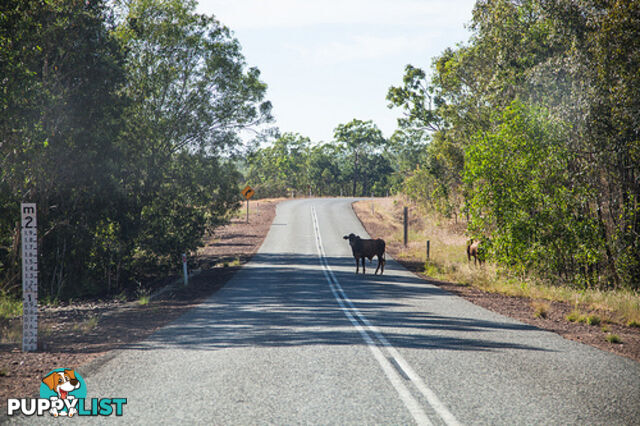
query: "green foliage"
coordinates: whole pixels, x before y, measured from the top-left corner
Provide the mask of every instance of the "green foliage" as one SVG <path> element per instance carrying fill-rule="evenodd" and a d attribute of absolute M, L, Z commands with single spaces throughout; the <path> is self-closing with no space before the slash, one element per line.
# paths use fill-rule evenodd
<path fill-rule="evenodd" d="M 373 123 L 354 120 L 350 123 L 338 126 L 341 139 L 333 143 L 321 144 L 312 144 L 309 139 L 298 134 L 286 133 L 280 136 L 270 145 L 253 150 L 248 158 L 247 180 L 264 196 L 288 196 L 293 193 L 300 195 L 337 195 L 349 193 L 349 186 L 358 195 L 383 195 L 389 190 L 390 184 L 389 176 L 393 173 L 391 161 L 380 151 L 380 147 L 386 142 L 381 133 Z"/>
<path fill-rule="evenodd" d="M 247 179 L 262 196 L 286 196 L 288 192 L 295 191 L 304 193 L 307 182 L 306 175 L 307 171 L 305 167 L 309 153 L 310 143 L 309 139 L 300 135 L 292 133 L 285 133 L 275 140 L 272 145 L 252 152 L 249 157 L 249 170 Z"/>
<path fill-rule="evenodd" d="M 621 344 L 623 343 L 621 338 L 616 334 L 610 334 L 612 333 L 608 334 L 607 335 L 605 338 L 609 343 L 616 344 Z"/>
<path fill-rule="evenodd" d="M 0 258 L 2 287 L 15 293 L 19 277 L 18 236 L 19 201 L 37 202 L 41 257 L 40 264 L 40 281 L 47 284 L 41 289 L 43 294 L 57 293 L 69 282 L 67 276 L 72 275 L 80 282 L 86 280 L 89 274 L 84 266 L 94 245 L 94 232 L 110 209 L 111 195 L 117 184 L 117 149 L 113 141 L 119 129 L 123 102 L 117 91 L 124 81 L 120 48 L 109 32 L 109 22 L 102 1 L 78 5 L 75 1 L 42 2 L 15 2 L 2 22 L 2 51 L 6 59 L 1 62 L 3 102 L 0 123 L 0 137 L 3 141 L 0 151 L 0 219 L 3 223 L 0 229 Z"/>
<path fill-rule="evenodd" d="M 640 188 L 638 181 L 640 166 L 640 103 L 640 54 L 640 3 L 613 0 L 580 2 L 528 0 L 520 1 L 477 1 L 470 27 L 474 32 L 467 44 L 448 49 L 433 61 L 431 77 L 413 66 L 406 66 L 402 87 L 391 87 L 386 98 L 405 113 L 399 124 L 401 131 L 427 129 L 431 131 L 424 157 L 399 188 L 421 203 L 444 212 L 464 212 L 470 215 L 470 234 L 493 239 L 491 254 L 496 260 L 524 275 L 533 272 L 553 282 L 563 282 L 582 287 L 638 289 L 640 281 Z"/>
<path fill-rule="evenodd" d="M 40 292 L 43 297 L 53 299 L 120 292 L 146 277 L 147 267 L 176 264 L 181 253 L 196 250 L 205 231 L 223 223 L 229 211 L 236 208 L 241 177 L 226 158 L 238 142 L 237 131 L 270 121 L 270 103 L 262 101 L 267 87 L 259 79 L 259 70 L 246 67 L 239 45 L 228 29 L 211 17 L 196 15 L 194 1 L 166 0 L 138 0 L 122 2 L 59 0 L 47 2 L 11 0 L 0 16 L 0 92 L 0 219 L 0 288 L 15 295 L 19 288 L 19 201 L 37 202 L 38 213 Z"/>
<path fill-rule="evenodd" d="M 12 296 L 4 292 L 0 292 L 0 319 L 8 319 L 18 317 L 22 315 L 23 302 L 19 299 Z"/>
<path fill-rule="evenodd" d="M 576 195 L 588 195 L 573 187 L 567 168 L 573 154 L 564 148 L 563 136 L 567 132 L 565 125 L 552 123 L 545 111 L 528 108 L 515 101 L 496 120 L 496 130 L 479 135 L 467 151 L 464 175 L 468 194 L 467 204 L 471 214 L 470 233 L 491 237 L 493 254 L 496 259 L 524 272 L 528 270 L 559 275 L 579 274 L 581 267 L 588 267 L 598 262 L 603 254 L 598 248 L 600 241 L 594 233 L 587 232 L 596 228 L 596 224 L 581 214 L 586 207 L 576 199 Z M 576 218 L 570 221 L 563 220 L 568 217 Z"/>
<path fill-rule="evenodd" d="M 588 316 L 587 316 L 585 321 L 587 325 L 591 325 L 596 326 L 600 324 L 601 322 L 601 318 L 595 315 L 590 315 Z"/>
<path fill-rule="evenodd" d="M 403 129 L 408 129 L 437 131 L 441 130 L 444 124 L 442 117 L 433 107 L 441 104 L 442 100 L 433 96 L 434 88 L 427 83 L 426 74 L 423 70 L 407 64 L 404 75 L 402 87 L 391 87 L 388 92 L 387 99 L 390 102 L 389 107 L 399 107 L 403 110 L 404 116 L 399 121 L 399 127 Z"/>
<path fill-rule="evenodd" d="M 308 185 L 310 185 L 313 193 L 321 195 L 339 195 L 348 178 L 341 173 L 343 169 L 341 165 L 344 155 L 337 146 L 329 144 L 312 145 L 309 149 L 305 167 L 308 179 Z"/>
<path fill-rule="evenodd" d="M 213 18 L 194 14 L 194 2 L 148 0 L 130 1 L 116 32 L 127 51 L 126 66 L 128 78 L 124 91 L 131 100 L 125 111 L 125 129 L 120 139 L 123 150 L 136 153 L 125 166 L 127 173 L 123 180 L 127 192 L 134 195 L 128 201 L 132 214 L 129 231 L 138 254 L 135 258 L 175 265 L 182 252 L 195 250 L 200 244 L 205 229 L 219 225 L 228 211 L 236 207 L 240 176 L 230 166 L 219 161 L 220 154 L 226 152 L 238 142 L 236 130 L 257 125 L 270 120 L 270 103 L 261 102 L 267 85 L 259 81 L 259 70 L 252 68 L 246 70 L 238 42 L 231 37 L 229 30 Z"/>
<path fill-rule="evenodd" d="M 596 326 L 600 325 L 602 321 L 599 316 L 595 315 L 585 315 L 581 313 L 577 310 L 571 311 L 571 313 L 567 315 L 566 319 L 571 322 L 586 323 L 584 324 Z"/>
<path fill-rule="evenodd" d="M 366 195 L 372 188 L 371 182 L 372 172 L 370 155 L 384 146 L 387 142 L 378 128 L 372 121 L 363 121 L 355 119 L 347 123 L 338 125 L 334 130 L 334 138 L 337 143 L 346 154 L 353 159 L 351 168 L 352 178 L 352 188 L 351 195 L 356 196 L 357 194 Z M 358 183 L 361 182 L 361 191 L 358 193 Z M 374 161 L 373 167 L 378 168 L 377 161 Z M 380 167 L 385 168 L 381 164 Z"/>
<path fill-rule="evenodd" d="M 566 316 L 566 319 L 570 322 L 581 322 L 580 319 L 582 318 L 582 314 L 578 311 L 574 310 Z"/>

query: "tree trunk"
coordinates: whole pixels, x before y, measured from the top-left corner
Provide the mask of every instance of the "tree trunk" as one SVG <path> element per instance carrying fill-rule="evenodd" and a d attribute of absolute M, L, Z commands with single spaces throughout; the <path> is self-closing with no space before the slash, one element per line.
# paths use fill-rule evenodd
<path fill-rule="evenodd" d="M 617 273 L 615 267 L 615 260 L 613 256 L 612 251 L 609 245 L 608 234 L 607 236 L 606 226 L 603 219 L 601 211 L 600 202 L 599 202 L 596 210 L 602 241 L 604 245 L 607 257 L 606 262 L 606 267 L 610 272 L 610 277 L 614 283 L 614 288 L 617 288 L 618 284 L 618 278 Z"/>
<path fill-rule="evenodd" d="M 354 172 L 353 183 L 352 196 L 355 197 L 356 195 L 356 187 L 358 175 L 358 152 L 357 150 L 353 153 L 355 154 L 354 161 Z"/>

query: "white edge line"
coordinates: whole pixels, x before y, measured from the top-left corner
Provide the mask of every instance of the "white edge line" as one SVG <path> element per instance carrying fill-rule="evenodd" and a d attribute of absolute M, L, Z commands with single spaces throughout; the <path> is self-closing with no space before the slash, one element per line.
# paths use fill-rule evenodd
<path fill-rule="evenodd" d="M 323 271 L 334 297 L 349 320 L 361 335 L 385 374 L 398 393 L 401 399 L 413 417 L 419 425 L 430 425 L 432 424 L 425 412 L 423 411 L 418 402 L 411 394 L 402 381 L 402 379 L 396 372 L 393 367 L 364 328 L 359 324 L 352 314 L 349 309 L 340 298 L 330 276 L 331 271 L 325 262 L 324 253 L 318 228 L 317 219 L 314 208 L 312 206 L 312 214 L 314 222 L 314 228 L 316 235 L 316 243 L 318 251 L 318 255 Z"/>
<path fill-rule="evenodd" d="M 460 424 L 432 390 L 426 386 L 424 382 L 405 359 L 401 355 L 388 341 L 377 327 L 370 323 L 370 321 L 358 310 L 347 296 L 332 271 L 329 268 L 329 273 L 332 275 L 339 290 L 342 294 L 344 299 L 361 321 L 366 325 L 368 330 L 373 333 L 382 345 L 386 347 L 410 379 L 427 400 L 433 408 L 449 426 L 460 425 Z"/>
<path fill-rule="evenodd" d="M 317 215 L 313 206 L 312 211 L 316 236 L 316 242 L 324 273 L 328 280 L 335 298 L 341 306 L 347 316 L 358 330 L 366 336 L 365 340 L 377 350 L 377 347 L 368 334 L 353 317 L 351 312 L 357 316 L 367 328 L 389 352 L 393 358 L 407 375 L 411 381 L 448 426 L 456 426 L 460 424 L 450 411 L 446 407 L 413 369 L 410 365 L 390 343 L 376 326 L 370 323 L 368 319 L 358 310 L 348 297 L 331 269 L 326 261 L 326 254 L 323 247 L 319 230 L 319 225 L 317 221 Z M 348 304 L 349 308 L 344 307 L 343 300 Z M 389 362 L 381 355 L 385 362 Z M 342 299 L 337 293 L 341 293 Z M 333 286 L 337 287 L 337 292 Z"/>

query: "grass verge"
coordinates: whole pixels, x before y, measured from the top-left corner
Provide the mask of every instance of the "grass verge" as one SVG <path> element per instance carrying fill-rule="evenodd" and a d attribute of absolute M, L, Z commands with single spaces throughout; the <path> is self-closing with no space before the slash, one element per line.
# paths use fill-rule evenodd
<path fill-rule="evenodd" d="M 0 292 L 0 319 L 8 319 L 23 315 L 22 314 L 22 308 L 23 304 L 21 300 L 12 297 L 3 292 Z"/>
<path fill-rule="evenodd" d="M 418 207 L 398 198 L 385 198 L 372 201 L 358 201 L 354 206 L 361 220 L 376 224 L 376 236 L 384 238 L 388 245 L 395 248 L 396 256 L 403 260 L 424 264 L 424 273 L 434 279 L 472 286 L 487 292 L 532 299 L 535 303 L 564 302 L 573 305 L 575 309 L 576 321 L 597 325 L 603 322 L 609 322 L 636 327 L 640 326 L 640 294 L 627 290 L 617 290 L 605 291 L 593 289 L 577 289 L 545 282 L 531 277 L 515 275 L 497 265 L 488 262 L 481 266 L 468 261 L 466 254 L 466 247 L 468 240 L 465 234 L 466 222 L 448 219 L 433 213 L 423 211 Z M 411 206 L 409 210 L 409 220 L 408 245 L 404 247 L 403 216 L 402 208 L 406 205 Z M 537 315 L 546 315 L 544 307 L 537 307 L 532 304 Z M 426 241 L 429 241 L 429 258 L 427 258 Z"/>

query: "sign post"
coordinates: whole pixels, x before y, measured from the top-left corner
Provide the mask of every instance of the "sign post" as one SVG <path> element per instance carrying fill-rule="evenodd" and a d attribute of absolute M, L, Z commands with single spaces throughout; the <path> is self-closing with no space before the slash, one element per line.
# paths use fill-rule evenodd
<path fill-rule="evenodd" d="M 255 193 L 255 192 L 248 184 L 241 192 L 247 201 L 246 223 L 249 223 L 249 200 Z"/>
<path fill-rule="evenodd" d="M 37 320 L 38 312 L 38 304 L 37 300 L 38 292 L 38 272 L 36 207 L 36 203 L 21 203 L 21 226 L 22 248 L 22 274 L 23 296 L 23 351 L 37 351 L 37 346 L 38 324 Z"/>

